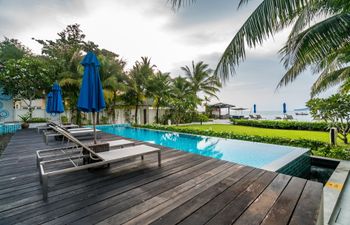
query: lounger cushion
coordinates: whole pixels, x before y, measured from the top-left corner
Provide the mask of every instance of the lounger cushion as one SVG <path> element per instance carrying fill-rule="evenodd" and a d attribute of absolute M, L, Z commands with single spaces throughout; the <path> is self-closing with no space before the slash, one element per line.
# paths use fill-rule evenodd
<path fill-rule="evenodd" d="M 133 144 L 134 142 L 128 140 L 122 139 L 120 140 L 110 141 L 106 142 L 110 144 L 108 145 L 111 147 L 121 146 L 122 145 Z"/>
<path fill-rule="evenodd" d="M 137 146 L 136 146 L 124 148 L 119 149 L 106 152 L 96 153 L 96 154 L 104 160 L 107 161 L 113 161 L 119 159 L 124 159 L 129 158 L 135 156 L 142 155 L 159 151 L 159 148 L 157 148 L 145 145 L 139 145 Z"/>

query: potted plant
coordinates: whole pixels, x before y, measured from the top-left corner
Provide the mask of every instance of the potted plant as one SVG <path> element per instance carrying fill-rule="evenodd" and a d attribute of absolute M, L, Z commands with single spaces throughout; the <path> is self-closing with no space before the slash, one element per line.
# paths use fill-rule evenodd
<path fill-rule="evenodd" d="M 21 117 L 22 122 L 21 127 L 22 129 L 26 129 L 29 128 L 29 124 L 30 116 L 29 114 L 25 114 L 23 115 L 19 115 L 20 119 Z"/>

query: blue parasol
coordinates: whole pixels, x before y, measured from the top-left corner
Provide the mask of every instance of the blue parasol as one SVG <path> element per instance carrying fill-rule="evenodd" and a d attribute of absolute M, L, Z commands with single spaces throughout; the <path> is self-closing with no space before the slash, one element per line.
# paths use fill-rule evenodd
<path fill-rule="evenodd" d="M 56 81 L 53 85 L 52 90 L 52 100 L 51 104 L 50 113 L 52 113 L 59 114 L 64 112 L 64 109 L 62 97 L 62 92 L 61 88 L 57 82 Z"/>
<path fill-rule="evenodd" d="M 84 112 L 92 112 L 93 118 L 94 140 L 96 144 L 96 128 L 95 113 L 100 111 L 105 108 L 105 102 L 103 92 L 102 85 L 100 80 L 99 71 L 100 64 L 95 54 L 89 51 L 84 58 L 81 63 L 84 67 L 84 73 L 78 101 L 78 109 Z"/>
<path fill-rule="evenodd" d="M 49 92 L 46 98 L 46 111 L 47 113 L 51 113 L 52 99 L 52 92 Z"/>
<path fill-rule="evenodd" d="M 287 110 L 286 103 L 283 103 L 283 114 L 286 114 L 287 112 Z"/>

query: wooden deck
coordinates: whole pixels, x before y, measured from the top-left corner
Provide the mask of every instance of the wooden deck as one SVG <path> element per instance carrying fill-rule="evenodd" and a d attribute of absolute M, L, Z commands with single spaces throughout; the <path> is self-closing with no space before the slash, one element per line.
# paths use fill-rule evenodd
<path fill-rule="evenodd" d="M 147 155 L 142 163 L 140 159 L 130 160 L 111 165 L 110 169 L 98 170 L 93 172 L 83 171 L 51 178 L 49 183 L 50 189 L 48 202 L 42 201 L 42 194 L 35 162 L 35 150 L 48 148 L 43 142 L 42 137 L 33 130 L 21 130 L 14 135 L 0 159 L 0 224 L 126 224 L 211 224 L 215 225 L 224 224 L 237 224 L 248 225 L 255 224 L 272 225 L 276 224 L 307 225 L 316 224 L 320 208 L 322 189 L 322 184 L 297 178 L 205 157 L 171 149 L 164 148 L 162 152 L 162 167 L 158 169 L 156 155 Z M 110 134 L 103 134 L 103 139 L 109 140 L 121 138 Z"/>

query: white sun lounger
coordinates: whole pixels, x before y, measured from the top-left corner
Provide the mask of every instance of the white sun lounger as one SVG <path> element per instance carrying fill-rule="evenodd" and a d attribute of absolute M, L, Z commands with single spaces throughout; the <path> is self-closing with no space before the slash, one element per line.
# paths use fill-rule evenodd
<path fill-rule="evenodd" d="M 45 131 L 52 130 L 52 128 L 48 125 L 44 125 L 42 126 L 38 126 L 37 128 L 37 132 L 40 133 L 41 131 Z M 66 125 L 59 125 L 63 128 L 68 129 L 72 129 L 79 128 L 79 126 L 75 124 L 70 124 Z M 50 124 L 49 122 L 48 124 Z"/>
<path fill-rule="evenodd" d="M 39 167 L 41 161 L 44 161 L 50 159 L 57 159 L 68 158 L 74 156 L 78 156 L 82 151 L 81 147 L 80 147 L 76 145 L 70 145 L 68 146 L 64 146 L 56 148 L 46 149 L 36 151 L 37 163 L 37 167 Z M 98 144 L 108 144 L 110 150 L 118 148 L 121 148 L 135 144 L 135 142 L 129 140 L 123 139 L 112 141 L 102 142 Z"/>
<path fill-rule="evenodd" d="M 93 129 L 91 128 L 75 128 L 71 129 L 66 129 L 72 136 L 77 137 L 93 137 L 94 133 Z M 50 125 L 50 127 L 56 132 L 44 132 L 43 137 L 44 137 L 44 141 L 47 145 L 48 143 L 50 138 L 55 137 L 59 137 L 63 135 L 58 132 L 57 131 L 54 126 Z M 98 134 L 101 133 L 101 130 L 96 129 L 96 133 Z"/>
<path fill-rule="evenodd" d="M 56 130 L 68 139 L 79 146 L 83 150 L 87 151 L 90 154 L 86 155 L 73 156 L 68 158 L 43 161 L 40 162 L 40 171 L 39 175 L 42 186 L 43 195 L 43 199 L 47 201 L 48 195 L 48 181 L 49 177 L 83 170 L 91 168 L 99 167 L 127 159 L 141 156 L 141 160 L 144 157 L 142 156 L 153 153 L 158 153 L 158 166 L 161 166 L 161 150 L 157 148 L 146 145 L 141 145 L 123 148 L 110 151 L 96 153 L 89 147 L 84 144 L 74 137 L 69 133 L 60 128 L 56 127 Z M 71 162 L 72 166 L 69 168 L 47 171 L 45 167 L 50 164 L 51 164 L 50 168 L 52 168 L 55 163 L 64 162 L 62 161 Z M 81 162 L 84 157 L 89 157 L 99 161 L 90 164 L 80 165 L 79 162 Z"/>

